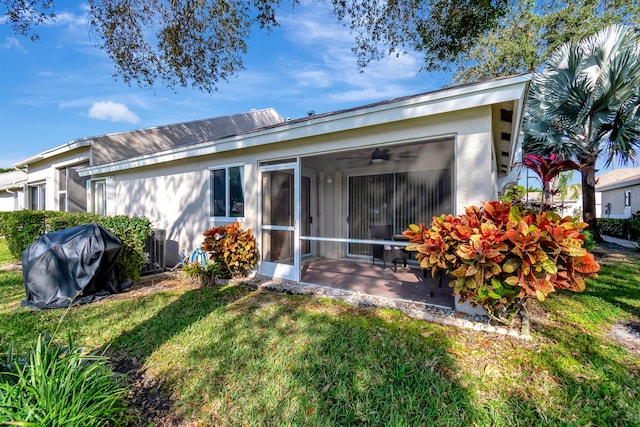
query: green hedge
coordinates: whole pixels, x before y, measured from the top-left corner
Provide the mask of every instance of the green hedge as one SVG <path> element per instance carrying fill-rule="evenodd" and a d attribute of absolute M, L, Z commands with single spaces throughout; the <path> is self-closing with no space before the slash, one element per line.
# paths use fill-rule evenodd
<path fill-rule="evenodd" d="M 611 218 L 598 218 L 597 221 L 599 229 L 602 234 L 614 237 L 638 241 L 640 238 L 640 218 L 619 219 Z"/>
<path fill-rule="evenodd" d="M 23 250 L 44 233 L 96 222 L 100 224 L 121 239 L 123 244 L 123 249 L 117 261 L 116 270 L 117 278 L 122 282 L 129 280 L 137 280 L 145 264 L 144 250 L 147 238 L 151 233 L 151 222 L 145 217 L 130 217 L 122 215 L 107 217 L 86 213 L 72 213 L 53 211 L 41 211 L 23 210 L 12 212 L 0 212 L 0 235 L 5 235 L 11 255 L 17 258 L 21 258 Z"/>

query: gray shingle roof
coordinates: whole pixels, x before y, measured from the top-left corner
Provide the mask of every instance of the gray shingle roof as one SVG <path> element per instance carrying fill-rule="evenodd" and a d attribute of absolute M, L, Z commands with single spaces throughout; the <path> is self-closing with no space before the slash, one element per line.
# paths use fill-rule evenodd
<path fill-rule="evenodd" d="M 282 123 L 284 119 L 273 108 L 259 110 L 254 110 L 250 112 L 195 121 L 162 126 L 108 135 L 93 137 L 92 152 L 92 165 L 98 165 L 159 152 L 176 147 L 211 141 L 233 135 Z"/>
<path fill-rule="evenodd" d="M 616 169 L 598 176 L 597 177 L 596 191 L 600 191 L 610 189 L 618 188 L 634 184 L 636 181 L 640 181 L 640 168 L 624 168 L 620 169 Z"/>

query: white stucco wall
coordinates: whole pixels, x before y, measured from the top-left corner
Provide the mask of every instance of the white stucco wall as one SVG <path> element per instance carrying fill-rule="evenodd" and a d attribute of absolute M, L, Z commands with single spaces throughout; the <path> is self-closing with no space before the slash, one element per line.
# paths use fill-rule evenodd
<path fill-rule="evenodd" d="M 13 211 L 14 209 L 14 194 L 6 191 L 0 191 L 0 211 L 4 212 Z"/>
<path fill-rule="evenodd" d="M 640 210 L 640 185 L 633 185 L 600 192 L 596 193 L 601 195 L 600 217 L 605 218 L 628 218 L 635 212 Z M 628 191 L 631 193 L 631 206 L 625 208 L 625 192 Z M 606 207 L 609 202 L 611 208 L 607 214 Z"/>
<path fill-rule="evenodd" d="M 456 140 L 456 184 L 455 188 L 456 202 L 455 206 L 456 214 L 463 214 L 466 206 L 475 205 L 480 205 L 484 202 L 497 199 L 497 191 L 495 175 L 495 170 L 492 166 L 492 148 L 493 150 L 491 127 L 491 107 L 462 111 L 457 118 L 458 134 Z"/>

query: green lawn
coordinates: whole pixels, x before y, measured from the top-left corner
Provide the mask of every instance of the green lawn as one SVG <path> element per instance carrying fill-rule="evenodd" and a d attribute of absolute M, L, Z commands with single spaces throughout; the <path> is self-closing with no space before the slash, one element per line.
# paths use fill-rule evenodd
<path fill-rule="evenodd" d="M 360 310 L 342 303 L 299 296 L 281 295 L 239 287 L 195 289 L 180 288 L 132 298 L 117 298 L 71 309 L 61 324 L 61 338 L 69 331 L 76 343 L 93 348 L 109 347 L 110 353 L 136 358 L 175 401 L 175 414 L 203 425 L 285 425 L 478 426 L 601 425 L 640 426 L 640 358 L 610 339 L 607 331 L 616 321 L 640 318 L 640 262 L 604 265 L 599 278 L 590 281 L 585 294 L 560 293 L 531 308 L 533 340 L 529 342 L 413 320 L 394 310 Z M 20 272 L 4 272 L 0 266 L 0 354 L 12 342 L 22 351 L 42 332 L 53 330 L 63 311 L 32 311 L 18 306 L 24 295 Z M 0 239 L 0 264 L 9 258 Z"/>

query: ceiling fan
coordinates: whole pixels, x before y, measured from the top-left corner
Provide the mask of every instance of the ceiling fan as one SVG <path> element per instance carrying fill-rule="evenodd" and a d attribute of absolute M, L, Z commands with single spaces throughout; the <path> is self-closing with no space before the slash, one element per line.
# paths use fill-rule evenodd
<path fill-rule="evenodd" d="M 373 163 L 380 163 L 385 161 L 389 161 L 391 159 L 390 150 L 387 148 L 375 148 L 375 149 L 371 154 L 371 158 L 370 162 Z"/>
<path fill-rule="evenodd" d="M 349 153 L 344 153 L 348 155 L 344 157 L 338 157 L 335 159 L 340 160 L 355 161 L 359 162 L 363 160 L 368 160 L 368 165 L 376 163 L 378 164 L 392 160 L 392 155 L 395 160 L 414 158 L 416 157 L 415 153 L 408 152 L 394 153 L 392 154 L 390 148 L 381 148 L 377 147 L 368 155 L 361 153 L 349 155 Z"/>

